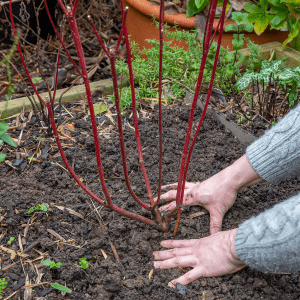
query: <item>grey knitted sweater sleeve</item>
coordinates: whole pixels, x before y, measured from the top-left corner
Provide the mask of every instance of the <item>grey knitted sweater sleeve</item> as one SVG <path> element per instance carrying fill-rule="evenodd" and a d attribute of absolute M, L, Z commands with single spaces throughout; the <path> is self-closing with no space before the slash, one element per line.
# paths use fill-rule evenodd
<path fill-rule="evenodd" d="M 264 272 L 295 272 L 300 271 L 300 193 L 266 211 L 255 217 L 250 218 L 239 226 L 234 243 L 236 252 L 239 258 L 249 266 Z M 267 181 L 275 184 L 300 174 L 300 106 L 298 106 L 287 115 L 261 137 L 249 146 L 246 151 L 247 157 L 251 165 L 258 175 Z"/>

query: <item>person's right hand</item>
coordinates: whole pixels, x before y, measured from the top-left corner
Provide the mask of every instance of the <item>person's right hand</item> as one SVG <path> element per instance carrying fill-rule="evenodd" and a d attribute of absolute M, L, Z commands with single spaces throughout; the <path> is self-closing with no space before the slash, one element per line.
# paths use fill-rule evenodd
<path fill-rule="evenodd" d="M 186 182 L 184 192 L 183 205 L 199 205 L 209 211 L 210 215 L 210 233 L 213 234 L 221 231 L 223 218 L 225 214 L 234 203 L 238 192 L 244 187 L 263 181 L 250 165 L 245 154 L 230 166 L 203 182 L 195 183 Z M 169 188 L 173 189 L 160 196 L 165 201 L 173 201 L 168 204 L 160 208 L 160 210 L 170 210 L 176 207 L 176 203 L 175 200 L 177 192 L 177 183 L 168 185 L 162 187 L 162 189 Z M 156 201 L 157 197 L 153 200 Z"/>
<path fill-rule="evenodd" d="M 192 206 L 197 205 L 201 206 L 210 212 L 210 233 L 213 234 L 221 231 L 222 225 L 222 221 L 225 214 L 228 210 L 233 204 L 235 200 L 238 192 L 226 184 L 223 184 L 218 178 L 217 174 L 212 177 L 208 179 L 203 182 L 195 183 L 186 182 L 184 192 L 183 205 L 188 205 Z M 161 207 L 160 210 L 170 210 L 175 208 L 176 204 L 175 200 L 177 191 L 177 183 L 168 185 L 162 187 L 162 189 L 168 188 L 168 187 L 173 189 L 171 190 L 161 196 L 161 199 L 172 202 L 166 205 Z"/>

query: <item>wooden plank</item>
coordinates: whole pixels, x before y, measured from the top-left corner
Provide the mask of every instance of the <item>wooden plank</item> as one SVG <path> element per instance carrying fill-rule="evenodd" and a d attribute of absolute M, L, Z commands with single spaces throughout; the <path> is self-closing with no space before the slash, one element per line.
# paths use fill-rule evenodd
<path fill-rule="evenodd" d="M 4 110 L 7 104 L 6 113 L 6 117 L 8 117 L 19 113 L 25 104 L 25 110 L 31 110 L 32 108 L 31 104 L 27 97 L 22 98 L 14 99 L 13 100 L 0 102 L 0 117 Z M 74 101 L 79 100 L 86 97 L 85 85 L 76 85 L 64 94 L 62 98 L 62 103 L 66 103 Z M 99 81 L 90 83 L 91 92 L 93 93 L 97 91 L 102 92 L 104 96 L 113 93 L 113 86 L 112 79 L 107 79 Z M 55 98 L 55 104 L 57 104 L 61 95 L 66 89 L 61 89 L 57 91 Z M 128 80 L 123 78 L 122 82 L 122 86 L 128 86 Z M 48 97 L 48 93 L 43 93 L 39 95 L 45 100 L 47 95 Z M 40 106 L 39 100 L 35 94 L 34 97 L 37 104 Z M 121 84 L 121 80 L 119 80 L 118 85 L 120 88 Z"/>

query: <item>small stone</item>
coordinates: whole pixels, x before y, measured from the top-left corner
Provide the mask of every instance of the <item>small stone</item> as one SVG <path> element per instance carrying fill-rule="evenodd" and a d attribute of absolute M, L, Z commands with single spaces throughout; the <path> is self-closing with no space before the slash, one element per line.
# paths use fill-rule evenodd
<path fill-rule="evenodd" d="M 287 284 L 286 281 L 285 277 L 281 277 L 279 280 L 278 285 L 282 288 L 284 288 L 286 285 Z"/>
<path fill-rule="evenodd" d="M 265 279 L 255 278 L 254 281 L 253 285 L 255 289 L 256 288 L 262 288 L 267 286 L 267 283 Z"/>

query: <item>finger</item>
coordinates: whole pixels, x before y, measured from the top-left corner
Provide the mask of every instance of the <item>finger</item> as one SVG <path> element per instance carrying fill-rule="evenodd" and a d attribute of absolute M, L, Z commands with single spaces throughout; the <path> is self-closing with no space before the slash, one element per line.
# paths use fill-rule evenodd
<path fill-rule="evenodd" d="M 176 188 L 178 187 L 178 183 L 172 183 L 174 184 L 170 184 L 162 186 L 161 189 L 172 188 Z M 187 189 L 192 187 L 196 184 L 189 182 L 185 182 L 185 189 Z"/>
<path fill-rule="evenodd" d="M 176 248 L 168 250 L 161 251 L 157 251 L 153 252 L 154 258 L 156 260 L 164 260 L 173 258 L 179 256 L 183 256 L 192 255 L 193 253 L 193 248 L 189 247 L 184 247 L 186 248 Z"/>
<path fill-rule="evenodd" d="M 159 208 L 159 211 L 168 211 L 174 209 L 176 206 L 176 202 L 174 201 L 170 203 Z"/>
<path fill-rule="evenodd" d="M 176 286 L 176 283 L 180 283 L 182 285 L 186 285 L 199 278 L 202 277 L 200 268 L 195 268 L 190 271 L 186 273 L 182 276 L 176 279 L 171 281 L 168 285 L 173 288 Z"/>
<path fill-rule="evenodd" d="M 222 229 L 222 224 L 223 216 L 219 214 L 214 214 L 216 213 L 211 212 L 210 217 L 210 233 L 213 234 L 214 234 L 221 231 Z"/>
<path fill-rule="evenodd" d="M 191 239 L 189 240 L 165 240 L 161 242 L 161 246 L 167 248 L 177 248 L 192 247 L 199 243 L 199 239 Z"/>
<path fill-rule="evenodd" d="M 166 193 L 162 195 L 161 195 L 160 199 L 164 199 L 166 201 L 170 201 L 175 199 L 176 197 L 177 191 L 175 190 L 171 190 Z M 154 197 L 154 202 L 158 201 L 157 200 L 157 196 L 155 199 Z"/>
<path fill-rule="evenodd" d="M 155 269 L 159 269 L 157 268 L 163 269 L 167 269 L 177 267 L 182 267 L 180 268 L 189 267 L 193 267 L 197 261 L 196 260 L 194 255 L 189 255 L 187 256 L 179 256 L 169 259 L 161 261 L 154 261 L 154 265 Z"/>

